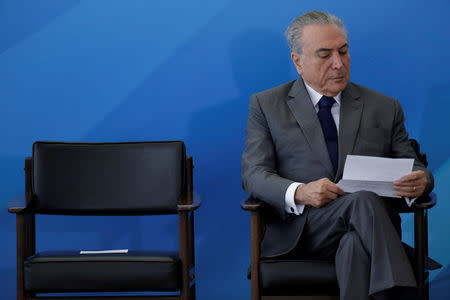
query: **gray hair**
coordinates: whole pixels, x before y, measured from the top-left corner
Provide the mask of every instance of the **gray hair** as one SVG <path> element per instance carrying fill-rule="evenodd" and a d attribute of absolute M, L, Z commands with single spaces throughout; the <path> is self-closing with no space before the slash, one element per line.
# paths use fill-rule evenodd
<path fill-rule="evenodd" d="M 303 56 L 302 33 L 303 29 L 306 25 L 315 24 L 323 24 L 321 25 L 329 24 L 338 26 L 347 36 L 347 33 L 344 25 L 341 19 L 340 19 L 334 15 L 320 11 L 312 11 L 304 14 L 298 17 L 291 22 L 287 29 L 285 33 L 291 52 L 299 53 L 298 54 Z"/>

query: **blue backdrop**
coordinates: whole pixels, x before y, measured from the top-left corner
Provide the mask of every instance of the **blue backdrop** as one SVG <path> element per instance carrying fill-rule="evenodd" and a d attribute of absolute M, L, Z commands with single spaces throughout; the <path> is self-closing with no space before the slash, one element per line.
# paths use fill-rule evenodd
<path fill-rule="evenodd" d="M 183 139 L 195 163 L 195 187 L 203 197 L 203 205 L 196 216 L 197 299 L 249 299 L 250 286 L 246 276 L 250 253 L 249 217 L 238 205 L 245 196 L 240 184 L 240 158 L 243 148 L 249 94 L 297 78 L 283 34 L 290 20 L 307 10 L 318 9 L 328 11 L 341 17 L 348 28 L 353 81 L 399 99 L 404 108 L 410 136 L 418 139 L 429 156 L 430 167 L 435 176 L 439 204 L 430 213 L 430 254 L 446 267 L 432 274 L 431 299 L 450 299 L 450 244 L 449 237 L 450 185 L 449 135 L 450 82 L 448 74 L 450 67 L 450 2 L 446 0 L 425 1 L 383 0 L 365 2 L 343 1 L 200 0 L 196 1 L 136 0 L 64 0 L 0 0 L 0 202 L 0 290 L 2 299 L 13 299 L 15 295 L 15 218 L 6 211 L 7 201 L 24 191 L 23 159 L 30 155 L 33 140 L 91 141 L 168 140 Z M 94 222 L 92 218 L 41 216 L 37 218 L 38 249 L 169 248 L 177 249 L 177 228 L 177 219 L 171 217 L 103 218 Z M 412 218 L 404 215 L 403 226 L 406 239 L 412 243 Z M 155 237 L 162 237 L 162 241 L 155 245 Z"/>

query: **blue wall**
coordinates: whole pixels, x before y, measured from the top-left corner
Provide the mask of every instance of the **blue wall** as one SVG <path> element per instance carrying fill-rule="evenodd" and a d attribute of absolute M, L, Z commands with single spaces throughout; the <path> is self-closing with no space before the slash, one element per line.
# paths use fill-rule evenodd
<path fill-rule="evenodd" d="M 430 214 L 430 254 L 444 264 L 445 268 L 432 274 L 432 299 L 450 299 L 450 244 L 449 237 L 450 162 L 449 158 L 450 58 L 450 3 L 446 0 L 425 1 L 381 0 L 368 2 L 347 0 L 337 1 L 208 0 L 200 1 L 133 0 L 64 0 L 0 0 L 0 199 L 1 203 L 0 218 L 0 297 L 12 300 L 15 296 L 15 218 L 6 212 L 7 200 L 23 193 L 23 158 L 31 154 L 31 144 L 36 140 L 93 141 L 164 140 L 183 139 L 195 162 L 195 187 L 203 197 L 203 205 L 196 216 L 197 282 L 199 299 L 249 299 L 250 287 L 245 275 L 249 262 L 249 216 L 238 207 L 245 195 L 240 186 L 240 157 L 243 145 L 249 95 L 296 78 L 283 33 L 290 20 L 307 10 L 322 9 L 340 16 L 348 27 L 352 66 L 352 80 L 399 99 L 404 108 L 411 137 L 419 139 L 430 160 L 430 167 L 436 178 L 436 192 L 440 201 Z M 177 239 L 167 237 L 177 232 L 177 219 L 172 217 L 104 218 L 94 222 L 91 218 L 42 216 L 37 218 L 38 249 L 62 248 L 89 249 L 116 248 L 177 248 Z M 412 243 L 412 218 L 408 216 L 402 220 L 406 239 Z M 154 242 L 156 236 L 164 238 L 158 244 Z"/>

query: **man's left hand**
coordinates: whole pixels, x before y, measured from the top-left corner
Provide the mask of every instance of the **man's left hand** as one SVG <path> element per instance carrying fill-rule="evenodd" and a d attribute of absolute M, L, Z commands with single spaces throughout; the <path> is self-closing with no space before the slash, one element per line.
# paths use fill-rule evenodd
<path fill-rule="evenodd" d="M 394 181 L 394 188 L 399 196 L 414 198 L 421 196 L 423 193 L 427 184 L 427 180 L 425 172 L 421 170 L 418 170 L 406 175 L 399 179 Z"/>

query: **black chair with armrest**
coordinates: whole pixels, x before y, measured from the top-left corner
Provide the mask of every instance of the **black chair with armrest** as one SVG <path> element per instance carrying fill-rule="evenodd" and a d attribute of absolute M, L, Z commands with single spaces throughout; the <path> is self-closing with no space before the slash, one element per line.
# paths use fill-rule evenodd
<path fill-rule="evenodd" d="M 184 142 L 179 141 L 167 142 L 91 143 L 36 142 L 33 146 L 33 157 L 25 159 L 25 201 L 11 201 L 8 211 L 16 214 L 17 248 L 17 299 L 57 299 L 43 294 L 58 293 L 59 299 L 80 299 L 67 293 L 95 293 L 82 299 L 195 299 L 194 266 L 194 211 L 201 205 L 198 196 L 193 192 L 192 157 L 186 157 Z M 103 215 L 121 216 L 144 215 L 178 215 L 179 231 L 179 251 L 131 251 L 127 253 L 83 255 L 78 251 L 48 251 L 36 253 L 35 214 L 78 215 L 98 216 Z M 154 296 L 150 295 L 130 296 L 95 296 L 97 292 L 128 292 L 132 291 L 177 292 L 172 296 L 168 295 Z"/>
<path fill-rule="evenodd" d="M 260 245 L 263 235 L 264 226 L 262 212 L 264 208 L 264 203 L 258 199 L 250 198 L 241 203 L 241 208 L 251 213 L 251 264 L 248 277 L 251 281 L 251 300 L 268 299 L 282 299 L 283 295 L 287 299 L 339 299 L 339 289 L 335 272 L 334 261 L 299 259 L 273 258 L 260 258 Z M 428 270 L 433 270 L 441 267 L 440 264 L 428 258 L 428 224 L 427 220 L 428 214 L 427 210 L 433 207 L 436 203 L 435 193 L 418 198 L 411 206 L 400 211 L 400 213 L 414 213 L 414 249 L 405 244 L 405 249 L 413 264 L 419 293 L 424 299 L 429 300 L 429 293 Z M 411 139 L 410 141 L 420 160 L 427 166 L 426 154 L 420 152 L 419 145 L 415 140 Z"/>

